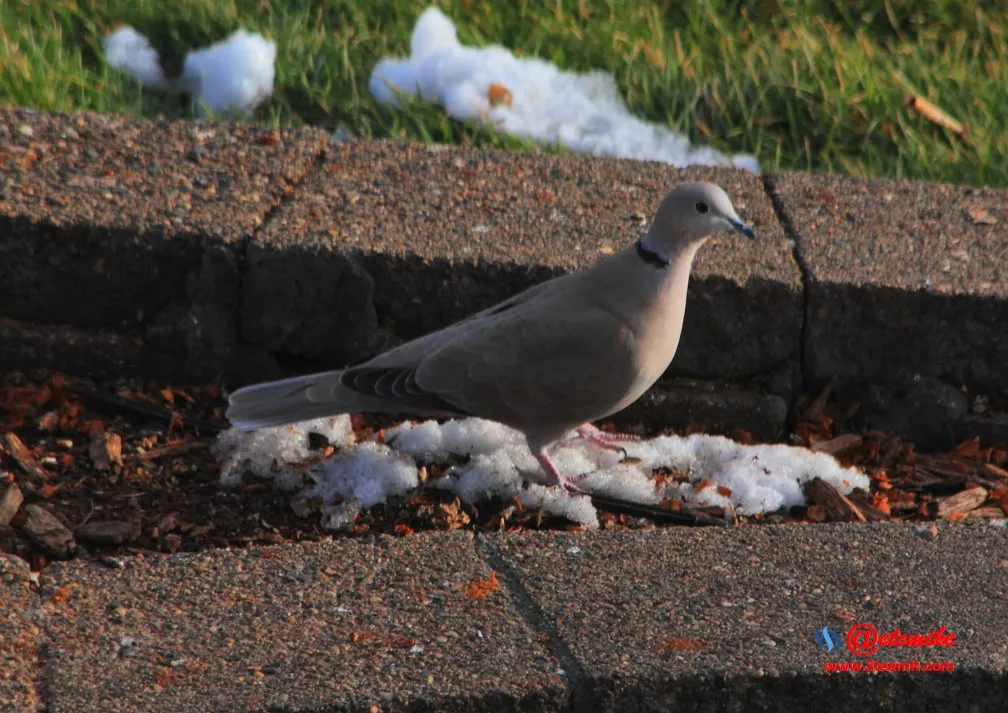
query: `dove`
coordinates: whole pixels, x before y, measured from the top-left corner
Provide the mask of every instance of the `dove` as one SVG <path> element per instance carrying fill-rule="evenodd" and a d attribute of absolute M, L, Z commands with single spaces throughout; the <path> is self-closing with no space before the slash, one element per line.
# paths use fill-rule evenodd
<path fill-rule="evenodd" d="M 682 331 L 691 265 L 698 250 L 711 235 L 730 230 L 755 240 L 755 231 L 741 220 L 724 190 L 712 182 L 677 186 L 662 200 L 650 226 L 633 245 L 602 259 L 587 269 L 553 278 L 447 327 L 398 346 L 351 367 L 247 386 L 230 393 L 227 417 L 235 428 L 246 431 L 345 413 L 380 412 L 409 414 L 421 417 L 477 417 L 502 423 L 524 433 L 528 446 L 550 482 L 571 493 L 581 492 L 576 485 L 583 475 L 562 475 L 550 455 L 550 448 L 570 435 L 614 451 L 637 436 L 604 432 L 591 423 L 616 413 L 637 400 L 665 371 L 675 355 Z"/>

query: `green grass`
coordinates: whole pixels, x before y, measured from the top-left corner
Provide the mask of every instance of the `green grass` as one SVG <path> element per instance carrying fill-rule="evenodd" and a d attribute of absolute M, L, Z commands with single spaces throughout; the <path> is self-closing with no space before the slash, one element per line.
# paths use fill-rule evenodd
<path fill-rule="evenodd" d="M 1008 186 L 1008 35 L 1003 0 L 719 0 L 499 1 L 458 0 L 438 3 L 456 23 L 463 44 L 500 43 L 526 56 L 537 55 L 572 70 L 604 69 L 612 73 L 632 111 L 723 150 L 755 152 L 763 166 Z M 136 83 L 103 65 L 100 48 L 102 34 L 119 22 L 131 24 L 150 38 L 168 64 L 178 64 L 187 50 L 217 41 L 241 26 L 264 33 L 278 42 L 276 93 L 259 118 L 282 125 L 343 126 L 358 135 L 514 147 L 522 142 L 448 120 L 434 107 L 412 106 L 406 111 L 389 111 L 376 106 L 366 87 L 377 59 L 407 53 L 413 23 L 426 4 L 403 0 L 183 0 L 8 0 L 0 5 L 0 103 L 56 110 L 88 109 L 151 116 L 188 116 L 189 108 L 179 100 L 140 90 Z M 966 141 L 930 123 L 903 103 L 911 92 L 927 98 L 967 125 Z"/>

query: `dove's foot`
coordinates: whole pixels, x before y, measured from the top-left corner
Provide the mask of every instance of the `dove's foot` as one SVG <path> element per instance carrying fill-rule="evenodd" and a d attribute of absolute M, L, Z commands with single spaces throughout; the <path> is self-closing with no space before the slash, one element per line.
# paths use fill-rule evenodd
<path fill-rule="evenodd" d="M 621 444 L 629 442 L 635 442 L 640 440 L 640 436 L 632 434 L 614 433 L 605 432 L 589 423 L 581 426 L 576 429 L 578 436 L 603 448 L 608 450 L 621 451 L 626 455 L 626 451 Z"/>
<path fill-rule="evenodd" d="M 547 474 L 554 479 L 560 488 L 570 495 L 588 495 L 576 485 L 587 476 L 587 473 L 571 476 L 566 476 L 560 472 L 544 448 L 539 452 L 535 454 L 535 456 L 540 465 Z"/>

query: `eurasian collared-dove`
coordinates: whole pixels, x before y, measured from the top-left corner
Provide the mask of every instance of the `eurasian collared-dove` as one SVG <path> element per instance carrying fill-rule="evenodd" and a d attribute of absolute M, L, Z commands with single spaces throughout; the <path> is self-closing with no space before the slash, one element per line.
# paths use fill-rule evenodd
<path fill-rule="evenodd" d="M 582 438 L 611 449 L 634 437 L 605 433 L 590 423 L 615 413 L 637 400 L 666 370 L 676 351 L 682 328 L 691 263 L 698 249 L 712 233 L 733 229 L 752 239 L 755 232 L 738 217 L 727 194 L 717 185 L 707 183 L 679 186 L 665 197 L 649 230 L 632 246 L 599 261 L 591 269 L 551 279 L 451 326 L 386 351 L 364 363 L 348 368 L 248 386 L 231 393 L 227 417 L 239 429 L 249 430 L 349 412 L 388 412 L 432 416 L 475 416 L 503 423 L 525 433 L 529 447 L 546 473 L 566 490 L 575 491 L 578 478 L 559 473 L 547 448 L 573 430 Z"/>

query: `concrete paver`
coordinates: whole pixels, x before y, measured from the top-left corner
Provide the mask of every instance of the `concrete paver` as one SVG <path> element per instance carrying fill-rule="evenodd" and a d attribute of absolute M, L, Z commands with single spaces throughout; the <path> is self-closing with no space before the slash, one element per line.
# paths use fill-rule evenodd
<path fill-rule="evenodd" d="M 38 637 L 41 630 L 42 613 L 38 597 L 32 592 L 28 563 L 17 557 L 0 552 L 0 713 L 33 713 L 40 708 L 41 703 L 36 686 L 40 666 L 38 652 Z"/>
<path fill-rule="evenodd" d="M 50 605 L 45 634 L 48 641 L 44 681 L 47 700 L 52 713 L 110 711 L 326 711 L 464 710 L 469 711 L 547 711 L 560 709 L 566 697 L 565 683 L 545 643 L 526 626 L 504 586 L 478 600 L 466 592 L 473 581 L 490 576 L 490 568 L 476 556 L 470 535 L 453 534 L 377 539 L 370 543 L 349 539 L 311 544 L 126 559 L 120 569 L 82 562 L 52 565 L 43 573 L 41 595 Z"/>
<path fill-rule="evenodd" d="M 770 177 L 776 199 L 797 236 L 800 255 L 808 272 L 808 317 L 805 352 L 806 378 L 822 383 L 836 374 L 861 382 L 896 383 L 917 373 L 945 379 L 954 385 L 966 384 L 998 390 L 1008 387 L 1008 332 L 1000 326 L 1008 322 L 1008 191 L 961 186 L 782 172 Z"/>
<path fill-rule="evenodd" d="M 312 166 L 329 142 L 326 133 L 315 130 L 277 130 L 249 124 L 149 121 L 117 115 L 43 113 L 28 109 L 0 108 L 0 257 L 0 316 L 44 324 L 60 324 L 91 329 L 106 328 L 146 335 L 152 346 L 171 352 L 226 349 L 237 342 L 241 241 L 250 235 Z"/>
<path fill-rule="evenodd" d="M 252 343 L 306 357 L 351 357 L 367 351 L 366 343 L 380 341 L 376 324 L 406 339 L 439 328 L 552 275 L 589 266 L 601 256 L 632 244 L 666 192 L 682 181 L 713 180 L 724 186 L 745 218 L 753 223 L 761 239 L 754 245 L 736 237 L 719 237 L 703 249 L 697 259 L 682 342 L 672 370 L 699 378 L 733 379 L 771 371 L 798 359 L 802 314 L 801 276 L 759 177 L 743 171 L 695 167 L 679 171 L 664 164 L 375 141 L 350 140 L 333 146 L 324 162 L 249 246 L 247 289 L 243 292 L 243 336 Z M 373 302 L 376 309 L 362 313 L 362 305 Z"/>
<path fill-rule="evenodd" d="M 573 672 L 573 709 L 614 711 L 809 710 L 822 707 L 837 711 L 875 710 L 878 701 L 889 701 L 891 710 L 1005 711 L 1008 677 L 1008 528 L 940 524 L 931 534 L 926 527 L 888 524 L 858 526 L 774 526 L 695 530 L 671 529 L 630 534 L 622 532 L 494 538 L 481 547 L 495 547 L 566 644 L 582 670 Z M 861 660 L 843 648 L 828 654 L 817 647 L 813 633 L 827 626 L 842 633 L 857 623 L 871 624 L 882 634 L 897 627 L 906 633 L 924 633 L 943 625 L 958 636 L 954 647 L 914 649 L 884 648 Z M 825 662 L 869 660 L 955 661 L 956 673 L 823 674 Z"/>
<path fill-rule="evenodd" d="M 62 326 L 43 326 L 0 317 L 0 342 L 5 346 L 0 351 L 0 370 L 19 370 L 31 365 L 58 364 L 61 371 L 71 374 L 85 374 L 92 378 L 113 378 L 126 374 L 171 373 L 174 368 L 172 356 L 148 348 L 141 337 L 119 334 L 105 330 L 91 330 Z"/>

